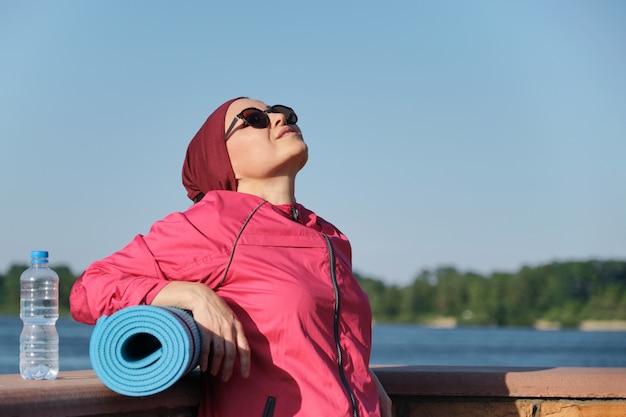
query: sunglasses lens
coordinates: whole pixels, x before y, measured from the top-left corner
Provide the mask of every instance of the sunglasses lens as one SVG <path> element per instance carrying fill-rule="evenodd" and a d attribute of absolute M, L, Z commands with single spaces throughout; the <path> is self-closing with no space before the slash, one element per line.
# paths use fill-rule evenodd
<path fill-rule="evenodd" d="M 271 107 L 271 112 L 284 114 L 283 115 L 285 116 L 285 120 L 287 124 L 296 124 L 298 120 L 297 116 L 294 111 L 294 110 L 289 107 L 281 105 L 275 105 Z"/>
<path fill-rule="evenodd" d="M 269 126 L 269 119 L 268 115 L 264 112 L 260 110 L 256 109 L 247 109 L 240 115 L 246 122 L 250 126 L 254 128 L 265 128 Z"/>

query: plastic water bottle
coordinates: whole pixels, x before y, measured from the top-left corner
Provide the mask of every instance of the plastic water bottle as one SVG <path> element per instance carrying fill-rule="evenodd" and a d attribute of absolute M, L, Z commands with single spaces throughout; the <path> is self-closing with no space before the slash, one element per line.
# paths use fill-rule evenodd
<path fill-rule="evenodd" d="M 58 291 L 59 279 L 57 273 L 48 267 L 48 251 L 32 251 L 30 267 L 21 274 L 21 305 L 20 316 L 23 322 L 23 328 L 20 338 L 20 373 L 23 378 L 29 380 L 56 379 L 59 369 L 59 339 L 56 327 L 56 322 L 58 318 Z"/>

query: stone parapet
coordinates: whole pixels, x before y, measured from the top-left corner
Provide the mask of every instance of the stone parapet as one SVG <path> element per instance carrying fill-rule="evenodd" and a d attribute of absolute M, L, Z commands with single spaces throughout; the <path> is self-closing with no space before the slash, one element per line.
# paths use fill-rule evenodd
<path fill-rule="evenodd" d="M 626 417 L 626 368 L 541 368 L 372 366 L 394 402 L 394 416 L 399 417 L 445 417 L 461 415 L 465 417 Z M 0 416 L 5 417 L 88 417 L 190 417 L 195 416 L 199 399 L 200 374 L 195 370 L 165 392 L 144 398 L 127 397 L 114 393 L 104 386 L 91 370 L 62 372 L 55 381 L 25 381 L 18 375 L 0 375 Z"/>

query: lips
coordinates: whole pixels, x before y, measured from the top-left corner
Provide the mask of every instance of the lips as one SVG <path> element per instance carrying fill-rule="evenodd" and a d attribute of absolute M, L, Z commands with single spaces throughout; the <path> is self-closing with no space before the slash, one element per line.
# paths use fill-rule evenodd
<path fill-rule="evenodd" d="M 278 133 L 276 137 L 276 139 L 279 139 L 287 134 L 291 132 L 296 133 L 296 130 L 289 126 L 284 126 Z"/>

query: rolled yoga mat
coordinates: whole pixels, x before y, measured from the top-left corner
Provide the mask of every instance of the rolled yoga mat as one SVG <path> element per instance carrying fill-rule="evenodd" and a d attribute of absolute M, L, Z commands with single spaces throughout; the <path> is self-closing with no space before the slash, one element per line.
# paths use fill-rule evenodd
<path fill-rule="evenodd" d="M 123 395 L 139 397 L 151 395 L 165 390 L 198 365 L 201 346 L 201 338 L 198 328 L 190 313 L 180 309 L 142 305 L 122 309 L 108 317 L 104 316 L 98 320 L 90 339 L 90 359 L 95 373 L 104 384 L 112 390 Z"/>

